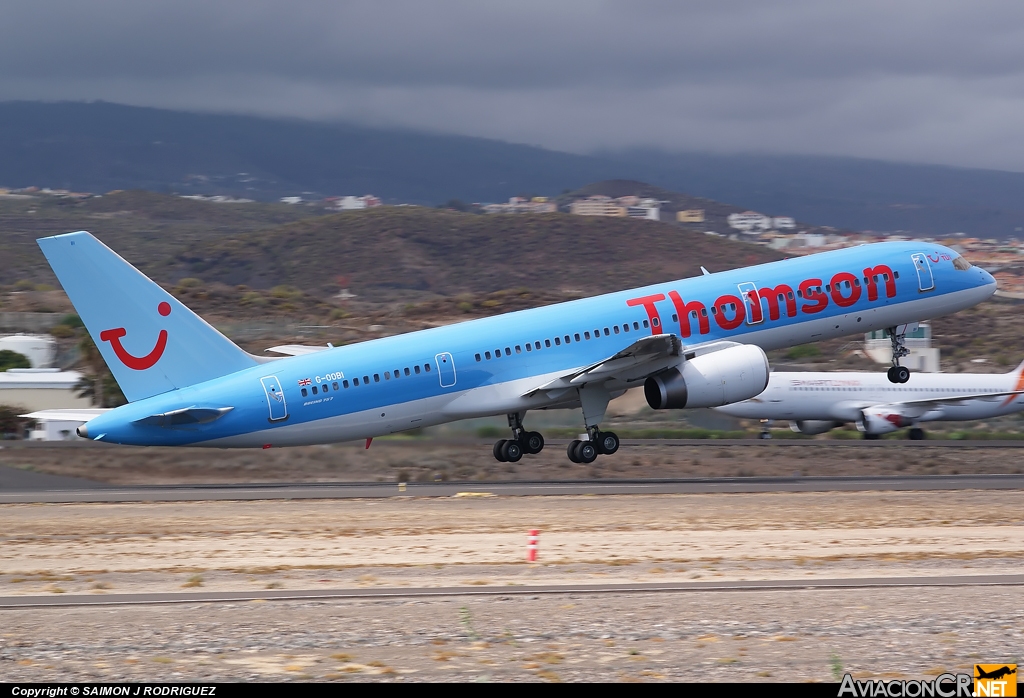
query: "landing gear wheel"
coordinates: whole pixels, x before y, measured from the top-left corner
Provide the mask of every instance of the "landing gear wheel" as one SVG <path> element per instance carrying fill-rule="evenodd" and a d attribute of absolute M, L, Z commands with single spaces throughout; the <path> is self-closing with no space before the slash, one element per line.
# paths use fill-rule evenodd
<path fill-rule="evenodd" d="M 594 462 L 596 459 L 598 454 L 597 449 L 593 443 L 589 441 L 580 441 L 576 447 L 575 454 L 576 462 L 587 464 Z"/>
<path fill-rule="evenodd" d="M 523 437 L 521 444 L 523 452 L 529 454 L 538 454 L 543 450 L 545 443 L 543 436 L 538 432 L 528 432 Z"/>
<path fill-rule="evenodd" d="M 887 372 L 887 376 L 888 380 L 892 383 L 897 383 L 899 382 L 895 374 L 896 368 L 895 366 L 889 368 Z"/>
<path fill-rule="evenodd" d="M 614 454 L 619 449 L 620 443 L 619 439 L 614 432 L 600 432 L 596 442 L 598 450 L 601 454 L 608 455 Z"/>
<path fill-rule="evenodd" d="M 505 444 L 506 440 L 503 439 L 498 441 L 494 444 L 492 452 L 495 459 L 500 462 L 507 462 L 507 459 L 502 455 L 502 451 Z"/>
<path fill-rule="evenodd" d="M 501 448 L 502 460 L 512 463 L 517 462 L 522 458 L 523 450 L 519 443 L 513 440 L 505 440 Z"/>
<path fill-rule="evenodd" d="M 894 367 L 893 373 L 897 383 L 908 383 L 910 376 L 910 370 L 903 366 Z"/>
<path fill-rule="evenodd" d="M 920 428 L 911 428 L 908 433 L 908 438 L 911 440 L 925 440 L 926 434 L 924 430 Z"/>
<path fill-rule="evenodd" d="M 567 455 L 570 460 L 575 463 L 581 462 L 577 459 L 576 452 L 577 447 L 583 442 L 578 440 L 573 440 L 568 444 L 567 449 Z"/>

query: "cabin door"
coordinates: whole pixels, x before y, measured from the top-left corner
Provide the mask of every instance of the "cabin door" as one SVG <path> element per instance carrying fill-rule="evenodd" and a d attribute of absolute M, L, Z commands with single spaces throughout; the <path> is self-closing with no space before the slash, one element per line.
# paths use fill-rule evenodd
<path fill-rule="evenodd" d="M 746 324 L 751 325 L 759 324 L 764 321 L 764 317 L 761 306 L 761 301 L 757 293 L 757 286 L 752 282 L 744 282 L 737 285 L 740 295 L 745 307 Z"/>
<path fill-rule="evenodd" d="M 280 383 L 276 376 L 267 376 L 260 379 L 265 393 L 269 409 L 269 417 L 268 421 L 273 422 L 287 420 L 288 414 L 285 396 Z"/>
<path fill-rule="evenodd" d="M 919 283 L 919 291 L 928 291 L 934 289 L 935 285 L 932 271 L 925 254 L 921 253 L 912 254 Z"/>
<path fill-rule="evenodd" d="M 456 383 L 456 373 L 453 358 L 450 353 L 444 352 L 436 355 L 435 360 L 437 367 L 441 387 L 453 387 Z"/>

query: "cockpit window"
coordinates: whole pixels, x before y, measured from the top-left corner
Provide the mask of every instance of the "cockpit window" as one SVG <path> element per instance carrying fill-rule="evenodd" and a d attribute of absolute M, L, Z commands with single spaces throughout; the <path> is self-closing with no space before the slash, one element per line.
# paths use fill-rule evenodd
<path fill-rule="evenodd" d="M 956 270 L 968 270 L 973 266 L 963 257 L 958 255 L 953 261 L 953 265 Z"/>

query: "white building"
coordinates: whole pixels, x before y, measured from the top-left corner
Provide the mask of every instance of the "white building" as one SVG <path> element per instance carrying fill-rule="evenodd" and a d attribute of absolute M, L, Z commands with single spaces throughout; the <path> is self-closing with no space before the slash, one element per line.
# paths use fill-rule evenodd
<path fill-rule="evenodd" d="M 61 371 L 55 368 L 33 368 L 31 369 L 10 369 L 0 373 L 0 404 L 16 406 L 30 412 L 49 409 L 91 408 L 90 398 L 78 397 L 76 387 L 83 375 L 76 371 Z"/>
<path fill-rule="evenodd" d="M 633 204 L 627 206 L 627 216 L 633 218 L 639 218 L 658 221 L 660 218 L 660 201 L 648 198 L 640 200 Z"/>
<path fill-rule="evenodd" d="M 32 368 L 47 368 L 53 365 L 56 348 L 56 341 L 51 336 L 28 335 L 20 334 L 0 336 L 0 350 L 9 350 L 25 356 L 29 361 Z"/>
<path fill-rule="evenodd" d="M 282 197 L 280 200 L 281 203 L 292 205 L 300 204 L 303 200 L 301 196 L 290 196 L 286 197 Z"/>
<path fill-rule="evenodd" d="M 796 224 L 795 219 L 791 217 L 775 217 L 773 221 L 775 229 L 796 229 Z"/>
<path fill-rule="evenodd" d="M 762 231 L 771 229 L 773 220 L 771 217 L 751 211 L 746 212 L 730 214 L 727 218 L 728 225 L 732 228 L 740 231 L 746 233 L 756 234 Z"/>
<path fill-rule="evenodd" d="M 523 197 L 511 197 L 507 204 L 487 204 L 482 207 L 485 212 L 489 214 L 510 213 L 510 214 L 523 213 L 553 213 L 557 211 L 557 205 L 546 197 L 534 197 L 530 200 Z"/>
<path fill-rule="evenodd" d="M 379 206 L 381 205 L 381 201 L 378 197 L 371 195 L 365 195 L 363 196 L 344 196 L 339 198 L 334 205 L 335 210 L 359 210 Z"/>

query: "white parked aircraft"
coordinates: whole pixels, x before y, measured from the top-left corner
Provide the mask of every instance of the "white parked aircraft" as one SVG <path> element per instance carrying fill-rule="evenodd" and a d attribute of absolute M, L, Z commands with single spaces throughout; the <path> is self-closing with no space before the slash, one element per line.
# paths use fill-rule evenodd
<path fill-rule="evenodd" d="M 794 431 L 806 434 L 820 434 L 847 423 L 854 423 L 868 440 L 910 426 L 909 438 L 917 440 L 926 438 L 920 423 L 935 421 L 962 421 L 984 419 L 1024 411 L 1024 361 L 1015 370 L 1002 374 L 966 374 L 916 373 L 907 384 L 893 384 L 879 374 L 856 372 L 774 372 L 770 374 L 768 387 L 756 397 L 714 409 L 733 416 L 763 420 L 789 420 Z"/>

